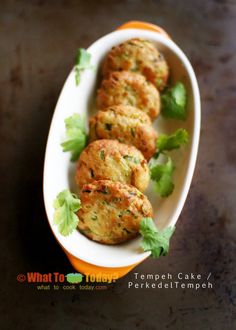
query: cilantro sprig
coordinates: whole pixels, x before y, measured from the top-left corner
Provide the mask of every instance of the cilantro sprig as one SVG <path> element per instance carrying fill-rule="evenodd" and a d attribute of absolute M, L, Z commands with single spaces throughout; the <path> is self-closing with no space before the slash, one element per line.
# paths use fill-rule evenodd
<path fill-rule="evenodd" d="M 168 227 L 162 231 L 159 231 L 156 227 L 152 219 L 153 218 L 144 218 L 141 220 L 140 227 L 140 233 L 143 237 L 142 241 L 141 242 L 141 247 L 142 247 L 144 251 L 151 251 L 151 256 L 155 258 L 157 258 L 161 256 L 165 256 L 168 254 L 169 248 L 169 241 L 175 229 L 175 227 Z"/>
<path fill-rule="evenodd" d="M 75 228 L 77 227 L 79 220 L 78 216 L 77 216 L 76 212 L 80 209 L 81 205 L 80 199 L 78 199 L 76 195 L 71 193 L 69 190 L 64 190 L 58 194 L 55 200 L 53 205 L 55 210 L 54 215 L 54 224 L 58 226 L 58 230 L 63 236 L 67 236 L 72 233 Z"/>
<path fill-rule="evenodd" d="M 178 129 L 172 134 L 171 135 L 161 134 L 160 135 L 157 140 L 157 148 L 159 152 L 168 151 L 179 148 L 183 145 L 188 143 L 189 138 L 188 133 L 185 129 L 181 128 L 179 129 Z"/>
<path fill-rule="evenodd" d="M 154 188 L 157 193 L 162 197 L 167 197 L 172 193 L 174 189 L 173 176 L 174 167 L 173 162 L 169 156 L 166 163 L 164 164 L 158 164 L 150 168 L 151 179 L 154 181 Z"/>
<path fill-rule="evenodd" d="M 180 82 L 176 82 L 176 84 L 161 95 L 161 112 L 164 117 L 169 118 L 173 118 L 181 120 L 185 120 L 187 115 L 187 94 L 185 86 Z"/>
<path fill-rule="evenodd" d="M 170 135 L 162 134 L 158 137 L 157 142 L 157 151 L 152 158 L 157 159 L 161 154 L 165 156 L 166 160 L 166 163 L 156 164 L 150 163 L 150 170 L 151 178 L 154 182 L 154 188 L 157 193 L 162 197 L 167 197 L 173 192 L 174 188 L 173 178 L 174 166 L 173 162 L 170 156 L 165 152 L 180 148 L 183 145 L 187 144 L 189 139 L 188 133 L 185 129 L 179 128 L 174 133 Z"/>
<path fill-rule="evenodd" d="M 81 72 L 82 72 L 87 69 L 91 69 L 94 67 L 90 64 L 91 58 L 91 54 L 86 51 L 85 49 L 81 48 L 79 48 L 77 52 L 75 67 L 75 76 L 76 86 L 78 86 L 80 82 L 81 76 Z"/>
<path fill-rule="evenodd" d="M 73 114 L 72 116 L 65 119 L 66 135 L 66 140 L 62 143 L 61 144 L 62 147 L 64 152 L 71 152 L 71 161 L 76 161 L 81 153 L 85 147 L 87 143 L 87 136 L 85 128 L 85 121 L 83 117 L 82 117 L 78 114 Z"/>

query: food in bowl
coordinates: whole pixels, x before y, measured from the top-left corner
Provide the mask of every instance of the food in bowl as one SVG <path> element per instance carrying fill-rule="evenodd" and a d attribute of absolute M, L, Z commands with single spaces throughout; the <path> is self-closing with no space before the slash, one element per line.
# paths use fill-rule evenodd
<path fill-rule="evenodd" d="M 102 82 L 101 86 L 98 90 L 97 95 L 97 109 L 103 109 L 111 106 L 118 105 L 128 105 L 136 107 L 145 112 L 153 120 L 159 115 L 160 111 L 160 95 L 158 90 L 154 86 L 154 85 L 147 81 L 143 75 L 129 71 L 119 71 L 110 73 L 109 78 L 105 78 Z"/>
<path fill-rule="evenodd" d="M 133 186 L 108 180 L 99 180 L 83 186 L 80 194 L 81 206 L 77 214 L 80 220 L 78 226 L 81 232 L 91 239 L 106 244 L 116 244 L 124 242 L 133 238 L 139 234 L 140 224 L 143 217 L 152 217 L 153 212 L 152 207 L 146 196 Z"/>
<path fill-rule="evenodd" d="M 84 184 L 99 180 L 109 180 L 133 185 L 135 187 L 141 191 L 143 191 L 148 187 L 150 176 L 147 162 L 141 152 L 135 147 L 121 143 L 116 140 L 102 139 L 104 140 L 97 140 L 91 143 L 84 149 L 79 158 L 76 170 L 76 183 L 81 189 Z"/>
<path fill-rule="evenodd" d="M 146 79 L 152 83 L 161 91 L 164 89 L 167 83 L 169 75 L 169 68 L 164 56 L 158 50 L 149 40 L 138 38 L 133 38 L 113 47 L 111 51 L 107 55 L 103 64 L 102 71 L 103 75 L 107 77 L 111 72 L 124 70 L 129 71 L 140 73 L 146 77 Z"/>
<path fill-rule="evenodd" d="M 89 131 L 90 141 L 98 139 L 117 139 L 119 142 L 134 146 L 141 151 L 146 159 L 149 160 L 155 152 L 156 148 L 157 133 L 151 123 L 149 116 L 137 108 L 126 105 L 116 105 L 118 106 L 113 106 L 103 109 L 105 111 L 98 111 L 96 115 L 90 118 L 89 123 Z"/>
<path fill-rule="evenodd" d="M 187 132 L 177 132 L 169 136 L 161 133 L 158 137 L 155 150 L 151 146 L 157 137 L 151 126 L 151 121 L 159 115 L 161 105 L 160 92 L 154 84 L 148 81 L 144 75 L 130 71 L 113 71 L 102 82 L 97 94 L 97 105 L 99 112 L 90 120 L 90 141 L 99 138 L 93 142 L 81 153 L 81 149 L 85 140 L 80 139 L 75 132 L 85 132 L 85 127 L 75 117 L 71 117 L 65 122 L 68 127 L 66 149 L 79 157 L 76 173 L 76 182 L 81 189 L 80 198 L 68 191 L 64 191 L 58 194 L 55 204 L 55 222 L 63 231 L 67 235 L 74 228 L 78 227 L 83 234 L 93 240 L 106 244 L 117 244 L 129 240 L 139 233 L 144 237 L 141 244 L 144 251 L 151 251 L 152 256 L 166 255 L 169 245 L 169 239 L 173 232 L 173 228 L 167 228 L 162 231 L 158 231 L 152 219 L 152 210 L 147 208 L 141 212 L 142 217 L 135 223 L 137 227 L 127 229 L 127 225 L 133 223 L 135 216 L 131 218 L 126 215 L 133 214 L 131 208 L 135 205 L 137 197 L 147 201 L 146 206 L 151 205 L 146 196 L 142 194 L 148 184 L 149 178 L 149 171 L 143 154 L 137 149 L 138 139 L 131 139 L 130 135 L 134 134 L 133 128 L 137 128 L 143 121 L 150 135 L 144 133 L 144 128 L 142 128 L 142 139 L 146 141 L 140 144 L 139 149 L 145 152 L 148 159 L 154 151 L 154 155 L 149 163 L 151 177 L 155 184 L 156 190 L 161 197 L 168 197 L 174 189 L 173 178 L 174 164 L 168 152 L 187 143 Z M 175 111 L 175 119 L 183 119 L 180 115 L 186 108 L 186 99 L 183 95 L 184 85 L 173 90 L 169 88 L 165 98 L 165 117 L 171 117 L 173 108 Z M 114 187 L 121 189 L 123 197 L 115 197 L 115 202 L 117 198 L 121 198 L 122 205 L 116 207 L 107 200 L 111 189 L 113 195 L 118 192 Z M 122 209 L 127 217 L 127 222 L 123 228 L 120 219 L 123 215 L 114 213 L 123 207 L 123 201 L 128 207 L 128 212 Z M 112 131 L 112 125 L 118 125 L 114 132 L 106 139 L 100 139 L 105 127 L 106 131 Z M 102 204 L 102 216 L 98 218 L 100 199 Z M 76 75 L 84 67 L 77 63 Z M 123 193 L 132 187 L 134 191 L 128 195 Z M 167 162 L 158 163 L 160 154 Z M 90 67 L 88 61 L 90 57 L 86 56 L 86 67 Z M 101 124 L 103 128 L 97 133 L 97 127 Z M 130 123 L 134 116 L 139 121 Z M 91 194 L 92 202 L 84 193 Z M 118 226 L 122 229 L 122 233 L 116 231 Z M 68 214 L 72 216 L 72 222 L 69 221 Z M 144 167 L 140 172 L 139 163 Z M 92 206 L 96 206 L 95 215 Z M 124 139 L 125 144 L 118 141 Z M 130 195 L 136 195 L 136 200 Z M 101 186 L 105 189 L 96 189 Z M 69 225 L 69 230 L 64 230 Z M 75 82 L 78 83 L 78 76 Z M 112 118 L 111 122 L 106 121 Z M 105 113 L 109 117 L 104 117 Z M 123 238 L 124 230 L 126 234 Z M 74 123 L 72 119 L 76 119 Z"/>

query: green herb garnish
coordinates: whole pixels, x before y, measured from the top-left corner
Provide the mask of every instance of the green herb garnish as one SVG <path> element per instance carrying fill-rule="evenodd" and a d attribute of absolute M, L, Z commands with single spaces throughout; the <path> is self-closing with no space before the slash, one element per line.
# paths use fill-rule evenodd
<path fill-rule="evenodd" d="M 81 205 L 80 199 L 78 199 L 76 195 L 71 193 L 69 190 L 64 190 L 58 194 L 53 204 L 55 210 L 54 217 L 54 222 L 58 227 L 59 232 L 64 236 L 67 236 L 72 233 L 75 228 L 77 227 L 79 220 L 78 216 L 77 216 L 76 212 L 80 209 Z"/>
<path fill-rule="evenodd" d="M 105 200 L 101 201 L 101 204 L 104 205 L 110 205 L 110 202 L 109 202 Z"/>
<path fill-rule="evenodd" d="M 112 202 L 117 203 L 117 202 L 121 202 L 123 200 L 120 198 L 114 197 L 112 201 Z"/>
<path fill-rule="evenodd" d="M 93 67 L 90 63 L 91 58 L 91 54 L 86 51 L 85 49 L 81 48 L 79 48 L 77 52 L 75 68 L 75 77 L 76 85 L 78 86 L 80 82 L 81 74 L 81 72 L 87 69 L 92 69 Z"/>
<path fill-rule="evenodd" d="M 185 86 L 180 82 L 177 82 L 174 86 L 170 88 L 165 92 L 163 94 L 161 97 L 161 103 L 162 107 L 161 112 L 164 117 L 169 118 L 173 118 L 177 119 L 184 120 L 186 119 L 187 111 L 187 95 Z"/>
<path fill-rule="evenodd" d="M 166 155 L 166 151 L 171 151 L 171 150 L 180 148 L 182 144 L 187 144 L 189 139 L 188 132 L 184 129 L 181 128 L 176 130 L 173 134 L 169 135 L 163 134 L 160 135 L 157 140 L 157 152 L 153 156 L 154 159 L 156 159 L 162 154 L 167 156 L 167 162 L 164 164 L 158 164 L 152 165 L 152 161 L 150 164 L 151 179 L 155 182 L 154 188 L 157 193 L 162 197 L 167 197 L 173 192 L 174 186 L 172 179 L 174 168 L 173 162 L 170 157 Z"/>
<path fill-rule="evenodd" d="M 141 247 L 142 247 L 144 251 L 151 251 L 151 256 L 157 258 L 161 256 L 165 256 L 168 254 L 169 248 L 169 241 L 175 229 L 174 227 L 169 227 L 160 232 L 156 227 L 152 219 L 150 218 L 142 218 L 140 225 L 140 233 L 143 237 L 143 240 L 141 242 Z"/>
<path fill-rule="evenodd" d="M 105 158 L 105 154 L 104 150 L 101 150 L 100 153 L 100 157 L 104 162 Z"/>
<path fill-rule="evenodd" d="M 156 80 L 156 83 L 157 87 L 161 87 L 163 83 L 163 80 L 159 78 Z"/>
<path fill-rule="evenodd" d="M 131 128 L 131 133 L 132 137 L 135 137 L 136 131 L 136 129 L 135 128 Z"/>
<path fill-rule="evenodd" d="M 169 156 L 166 163 L 164 164 L 159 164 L 155 165 L 150 168 L 151 178 L 155 183 L 154 184 L 154 188 L 157 193 L 162 197 L 166 197 L 170 195 L 173 191 L 174 187 L 172 180 L 174 168 L 173 162 Z"/>
<path fill-rule="evenodd" d="M 82 118 L 79 114 L 75 114 L 65 119 L 66 135 L 67 139 L 62 143 L 61 144 L 62 147 L 64 152 L 70 151 L 71 153 L 71 161 L 76 161 L 78 158 L 80 154 L 85 147 L 87 142 L 87 135 L 85 129 L 85 123 L 84 118 Z"/>
<path fill-rule="evenodd" d="M 171 150 L 180 148 L 182 144 L 187 144 L 189 139 L 188 132 L 184 129 L 181 128 L 177 130 L 172 134 L 170 135 L 162 134 L 160 135 L 157 140 L 157 144 L 158 152 L 162 152 L 168 150 L 170 151 Z"/>
<path fill-rule="evenodd" d="M 119 217 L 121 217 L 125 215 L 131 214 L 131 211 L 127 209 L 128 210 L 123 210 L 119 213 Z"/>
<path fill-rule="evenodd" d="M 133 163 L 138 164 L 140 163 L 140 160 L 138 158 L 130 156 L 131 155 L 125 155 L 122 157 L 126 160 L 133 162 Z"/>

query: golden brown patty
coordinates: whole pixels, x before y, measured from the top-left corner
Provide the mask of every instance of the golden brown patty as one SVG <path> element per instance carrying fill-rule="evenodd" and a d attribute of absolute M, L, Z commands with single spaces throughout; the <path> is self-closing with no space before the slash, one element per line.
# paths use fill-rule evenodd
<path fill-rule="evenodd" d="M 147 40 L 141 39 L 135 38 L 137 39 L 131 39 L 117 46 L 113 47 L 107 56 L 104 62 L 103 67 L 103 75 L 107 76 L 114 71 L 118 71 L 127 70 L 143 74 L 147 80 L 151 82 L 161 91 L 166 85 L 169 75 L 169 69 L 166 61 L 162 54 L 157 50 L 153 43 Z"/>
<path fill-rule="evenodd" d="M 134 147 L 119 143 L 117 140 L 98 140 L 91 143 L 86 147 L 81 154 L 77 164 L 76 177 L 76 182 L 80 188 L 85 184 L 98 180 L 110 180 L 130 184 L 136 187 L 141 191 L 144 191 L 148 185 L 150 176 L 149 175 L 149 170 L 147 162 L 141 152 Z"/>
<path fill-rule="evenodd" d="M 150 117 L 140 110 L 134 107 L 125 105 L 119 105 L 106 108 L 105 111 L 98 111 L 97 115 L 91 118 L 89 122 L 90 126 L 90 141 L 98 139 L 117 139 L 119 142 L 128 144 L 133 145 L 141 151 L 145 157 L 145 158 L 150 159 L 155 151 L 156 147 L 156 143 L 157 135 L 154 129 L 151 124 Z"/>
<path fill-rule="evenodd" d="M 102 180 L 98 181 L 94 181 L 93 183 L 84 185 L 80 194 L 82 208 L 78 212 L 79 222 L 78 226 L 82 233 L 93 240 L 108 244 L 115 244 L 124 242 L 138 235 L 141 219 L 144 217 L 152 217 L 152 207 L 146 196 L 132 186 L 108 180 Z"/>
<path fill-rule="evenodd" d="M 103 79 L 101 87 L 98 91 L 97 96 L 97 105 L 98 109 L 103 109 L 115 105 L 130 105 L 138 108 L 148 114 L 153 121 L 156 118 L 160 112 L 160 96 L 158 90 L 150 83 L 146 80 L 144 76 L 139 74 L 127 71 L 123 71 L 119 72 L 115 72 L 111 73 L 108 79 Z"/>

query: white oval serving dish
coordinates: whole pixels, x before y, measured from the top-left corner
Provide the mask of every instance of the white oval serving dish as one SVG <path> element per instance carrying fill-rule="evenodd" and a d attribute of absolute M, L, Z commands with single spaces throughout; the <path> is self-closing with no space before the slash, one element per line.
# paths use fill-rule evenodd
<path fill-rule="evenodd" d="M 87 118 L 95 111 L 95 100 L 98 72 L 102 61 L 109 50 L 114 46 L 128 39 L 136 37 L 145 38 L 151 40 L 165 56 L 170 67 L 172 82 L 180 80 L 186 85 L 188 96 L 188 116 L 186 121 L 166 120 L 160 117 L 155 122 L 155 126 L 158 132 L 170 133 L 180 126 L 188 130 L 190 137 L 188 146 L 172 153 L 176 168 L 174 177 L 175 189 L 172 195 L 165 199 L 158 198 L 152 191 L 151 185 L 146 193 L 154 207 L 154 219 L 158 228 L 162 229 L 167 226 L 175 226 L 185 202 L 190 186 L 195 166 L 198 148 L 200 127 L 200 99 L 199 90 L 195 75 L 190 62 L 178 46 L 171 40 L 156 32 L 139 29 L 127 29 L 112 32 L 93 43 L 87 50 L 92 56 L 92 63 L 96 69 L 84 71 L 79 86 L 75 86 L 75 74 L 73 69 L 67 79 L 58 100 L 51 124 L 46 148 L 43 183 L 44 198 L 46 210 L 50 226 L 56 238 L 65 251 L 74 257 L 93 265 L 104 267 L 124 267 L 137 264 L 149 256 L 148 252 L 144 253 L 140 247 L 140 237 L 124 244 L 114 246 L 104 245 L 94 242 L 82 235 L 79 231 L 75 231 L 67 237 L 62 236 L 53 222 L 53 202 L 58 193 L 67 188 L 75 191 L 73 180 L 75 169 L 75 164 L 70 162 L 70 155 L 63 152 L 60 144 L 65 134 L 64 119 L 75 113 L 84 114 Z"/>

